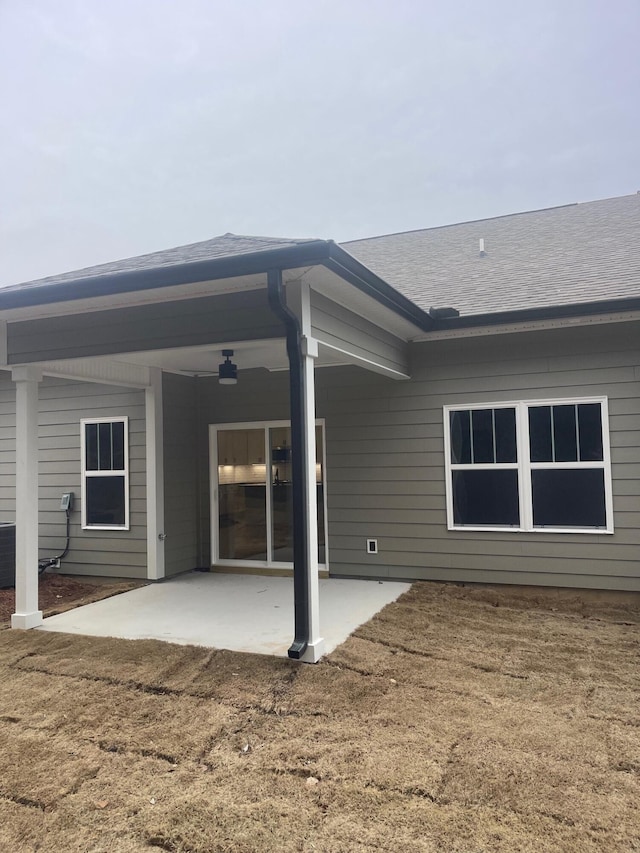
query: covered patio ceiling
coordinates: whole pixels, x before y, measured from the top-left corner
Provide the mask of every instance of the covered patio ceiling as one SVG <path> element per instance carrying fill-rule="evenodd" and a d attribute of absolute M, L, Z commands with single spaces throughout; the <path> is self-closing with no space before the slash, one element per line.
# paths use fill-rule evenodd
<path fill-rule="evenodd" d="M 116 355 L 112 360 L 127 364 L 135 364 L 160 368 L 165 371 L 193 376 L 217 375 L 219 365 L 223 360 L 221 353 L 223 349 L 231 349 L 234 353 L 233 361 L 237 364 L 239 371 L 258 368 L 265 368 L 271 371 L 289 370 L 285 338 L 263 340 L 239 341 L 230 340 L 226 342 L 199 346 L 157 350 Z M 319 354 L 315 367 L 339 366 L 350 362 L 343 354 L 319 344 Z"/>

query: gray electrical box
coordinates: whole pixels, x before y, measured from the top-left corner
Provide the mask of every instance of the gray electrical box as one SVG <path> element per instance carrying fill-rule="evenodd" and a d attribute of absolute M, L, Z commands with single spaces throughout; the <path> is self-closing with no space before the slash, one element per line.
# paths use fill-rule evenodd
<path fill-rule="evenodd" d="M 60 509 L 66 511 L 70 511 L 73 509 L 74 493 L 70 492 L 71 493 L 64 493 L 61 500 Z"/>

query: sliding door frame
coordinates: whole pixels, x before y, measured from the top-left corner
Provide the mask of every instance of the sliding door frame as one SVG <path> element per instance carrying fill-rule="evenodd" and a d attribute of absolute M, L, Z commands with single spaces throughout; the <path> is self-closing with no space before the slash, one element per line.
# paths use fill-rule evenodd
<path fill-rule="evenodd" d="M 271 459 L 270 430 L 274 428 L 291 428 L 291 420 L 277 420 L 216 424 L 209 424 L 209 459 L 211 567 L 227 567 L 281 571 L 286 570 L 293 572 L 293 561 L 289 562 L 266 560 L 228 559 L 219 557 L 219 493 L 218 470 L 218 433 L 222 431 L 247 430 L 257 430 L 262 429 L 264 434 L 265 484 L 267 538 L 267 555 L 273 555 L 273 533 L 272 529 L 273 509 L 272 478 L 273 463 Z M 321 428 L 322 440 L 322 452 L 321 457 L 325 560 L 318 565 L 321 572 L 329 572 L 329 556 L 327 498 L 326 440 L 325 418 L 315 419 L 315 426 Z"/>

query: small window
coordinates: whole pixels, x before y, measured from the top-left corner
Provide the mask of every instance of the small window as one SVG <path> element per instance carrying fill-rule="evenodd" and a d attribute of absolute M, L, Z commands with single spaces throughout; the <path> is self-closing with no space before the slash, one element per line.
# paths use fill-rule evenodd
<path fill-rule="evenodd" d="M 613 532 L 610 464 L 607 434 L 606 399 L 590 400 L 525 402 L 461 408 L 445 407 L 447 471 L 447 504 L 449 528 L 540 530 L 571 532 Z"/>
<path fill-rule="evenodd" d="M 111 529 L 129 529 L 128 460 L 128 419 L 124 417 L 100 420 L 86 419 L 81 422 L 82 436 L 82 528 Z"/>

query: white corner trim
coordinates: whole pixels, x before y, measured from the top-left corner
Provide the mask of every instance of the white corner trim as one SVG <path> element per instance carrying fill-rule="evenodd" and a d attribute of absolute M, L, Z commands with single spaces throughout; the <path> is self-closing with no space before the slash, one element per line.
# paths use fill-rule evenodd
<path fill-rule="evenodd" d="M 145 390 L 146 453 L 147 511 L 147 577 L 153 581 L 165 577 L 165 517 L 164 494 L 164 467 L 162 373 L 161 368 L 150 368 L 151 383 Z"/>
<path fill-rule="evenodd" d="M 0 319 L 0 366 L 7 366 L 8 356 L 7 331 L 7 321 L 3 319 Z"/>

